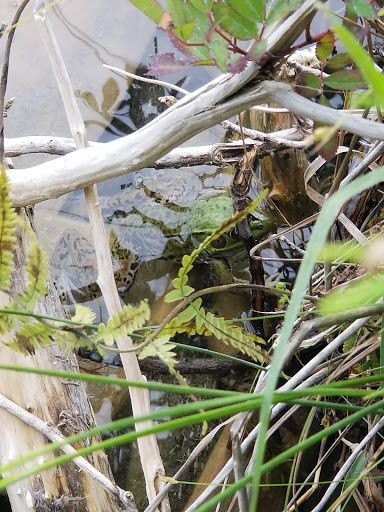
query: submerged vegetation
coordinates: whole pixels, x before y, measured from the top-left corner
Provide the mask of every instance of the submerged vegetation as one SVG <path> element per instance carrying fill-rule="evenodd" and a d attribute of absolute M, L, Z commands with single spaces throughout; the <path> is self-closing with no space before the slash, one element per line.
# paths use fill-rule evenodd
<path fill-rule="evenodd" d="M 159 358 L 175 381 L 171 384 L 144 380 L 126 372 L 133 360 L 125 361 L 126 380 L 1 363 L 0 369 L 43 375 L 129 387 L 133 403 L 142 400 L 143 408 L 133 408 L 133 415 L 55 442 L 0 467 L 2 489 L 32 474 L 101 449 L 138 441 L 147 485 L 148 512 L 156 509 L 173 486 L 185 485 L 185 472 L 230 418 L 233 426 L 222 434 L 228 454 L 207 481 L 204 473 L 191 500 L 181 503 L 187 512 L 217 510 L 257 511 L 268 506 L 280 511 L 307 510 L 353 510 L 353 501 L 360 510 L 383 510 L 384 494 L 379 480 L 383 472 L 384 383 L 382 193 L 384 180 L 382 115 L 384 78 L 374 59 L 381 51 L 384 34 L 380 8 L 375 2 L 349 0 L 339 17 L 312 1 L 193 0 L 165 2 L 166 8 L 155 0 L 130 1 L 167 33 L 175 51 L 153 57 L 149 74 L 157 76 L 198 66 L 215 66 L 226 75 L 202 88 L 196 97 L 192 94 L 141 129 L 158 131 L 162 119 L 169 128 L 169 144 L 163 155 L 194 134 L 238 112 L 238 124 L 225 121 L 225 129 L 238 134 L 241 143 L 223 142 L 228 158 L 220 156 L 222 165 L 233 164 L 234 170 L 230 193 L 235 213 L 216 229 L 206 220 L 203 226 L 194 220 L 191 232 L 197 247 L 182 256 L 177 275 L 162 300 L 171 307 L 156 326 L 148 326 L 152 307 L 145 298 L 137 305 L 134 298 L 120 309 L 112 268 L 99 269 L 99 282 L 110 316 L 106 322 L 96 323 L 93 310 L 78 303 L 71 318 L 56 318 L 36 312 L 36 306 L 49 291 L 49 264 L 38 243 L 31 243 L 23 270 L 13 256 L 27 228 L 11 204 L 25 205 L 17 195 L 17 176 L 0 169 L 0 284 L 5 300 L 0 312 L 2 343 L 28 357 L 57 343 L 68 353 L 81 347 L 120 353 L 122 357 L 135 352 L 139 359 Z M 237 362 L 244 360 L 244 369 L 251 367 L 253 373 L 244 376 L 242 391 L 193 386 L 178 368 L 179 335 L 212 337 L 233 349 Z M 220 257 L 220 241 L 236 228 L 238 238 L 229 242 L 234 246 L 243 242 L 249 258 L 251 282 L 221 284 L 197 290 L 190 276 L 207 250 Z M 145 458 L 141 438 L 152 448 L 153 435 L 193 425 L 202 425 L 203 439 L 173 477 Z M 227 318 L 204 307 L 203 297 L 238 289 L 251 290 L 249 308 L 256 315 L 240 328 L 238 319 Z M 276 283 L 265 282 L 263 265 L 269 261 L 260 249 L 276 242 L 289 245 L 300 265 L 293 288 L 283 280 L 280 266 Z M 280 120 L 275 102 L 297 115 L 295 126 L 265 130 L 257 126 L 245 126 L 241 110 L 260 103 L 273 104 L 270 115 Z M 103 219 L 88 181 L 86 195 L 94 233 L 98 263 L 110 248 L 104 231 L 93 217 Z M 134 396 L 139 388 L 189 396 L 190 402 L 152 411 L 147 406 L 148 395 Z M 295 212 L 296 225 L 290 225 L 286 198 L 299 197 L 299 187 L 317 206 L 318 212 L 308 218 Z M 252 213 L 261 203 L 287 227 L 262 239 L 268 230 L 262 223 L 252 227 Z M 110 438 L 42 463 L 41 456 L 97 434 L 108 434 Z M 285 190 L 279 177 L 282 172 L 300 172 L 298 190 Z M 311 23 L 317 8 L 329 22 L 330 28 L 318 34 Z M 13 291 L 13 278 L 18 271 L 26 274 L 23 293 Z M 283 489 L 275 498 L 268 492 L 276 480 Z M 36 462 L 32 469 L 9 473 L 29 461 Z M 183 138 L 171 130 L 180 123 L 186 126 Z M 300 229 L 311 226 L 307 239 L 299 239 Z M 135 426 L 136 430 L 117 435 L 111 433 Z M 81 136 L 71 125 L 79 149 Z M 279 297 L 271 307 L 265 296 Z M 154 496 L 147 481 L 156 480 Z M 202 124 L 189 129 L 198 117 Z M 217 357 L 232 357 L 221 350 Z M 309 53 L 304 54 L 307 45 L 314 45 Z M 233 157 L 234 146 L 241 154 Z M 341 109 L 331 107 L 339 101 Z"/>

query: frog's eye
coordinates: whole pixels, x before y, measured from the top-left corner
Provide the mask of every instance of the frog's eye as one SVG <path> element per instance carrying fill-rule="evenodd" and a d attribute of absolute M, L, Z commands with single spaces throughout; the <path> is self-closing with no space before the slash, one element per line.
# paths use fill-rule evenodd
<path fill-rule="evenodd" d="M 264 229 L 262 228 L 264 227 L 262 222 L 258 223 L 257 229 L 258 228 L 260 230 Z"/>
<path fill-rule="evenodd" d="M 215 249 L 223 249 L 226 245 L 226 240 L 224 236 L 221 236 L 211 242 L 211 246 Z"/>

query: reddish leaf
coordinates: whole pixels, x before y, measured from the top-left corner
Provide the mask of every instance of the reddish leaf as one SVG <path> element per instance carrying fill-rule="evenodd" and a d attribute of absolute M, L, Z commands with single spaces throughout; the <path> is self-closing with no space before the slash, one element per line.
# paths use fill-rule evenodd
<path fill-rule="evenodd" d="M 194 56 L 191 50 L 192 47 L 187 46 L 182 40 L 175 36 L 172 31 L 168 31 L 168 34 L 172 43 L 175 48 L 186 56 L 192 58 L 190 57 L 194 58 Z"/>
<path fill-rule="evenodd" d="M 300 74 L 297 84 L 296 89 L 299 94 L 307 98 L 312 98 L 320 94 L 322 86 L 319 78 L 315 75 L 311 73 L 304 73 L 306 72 Z"/>
<path fill-rule="evenodd" d="M 263 38 L 261 41 L 252 44 L 246 55 L 248 59 L 257 62 L 259 62 L 261 57 L 263 56 L 266 51 L 267 47 L 267 43 Z"/>
<path fill-rule="evenodd" d="M 324 84 L 333 89 L 347 91 L 351 91 L 363 88 L 367 86 L 367 82 L 363 78 L 359 70 L 341 70 L 336 72 L 324 79 Z"/>
<path fill-rule="evenodd" d="M 319 147 L 317 148 L 319 153 L 326 161 L 330 161 L 335 155 L 338 147 L 338 131 L 332 133 L 332 128 L 328 126 L 323 123 L 315 122 L 314 125 L 314 132 L 318 129 L 324 128 L 325 132 L 321 134 Z M 319 99 L 319 104 L 332 108 L 331 104 L 329 102 L 326 97 L 322 94 Z"/>
<path fill-rule="evenodd" d="M 226 62 L 227 68 L 229 73 L 236 74 L 242 72 L 246 67 L 248 63 L 248 59 L 245 56 L 237 54 L 231 54 L 229 58 L 228 58 Z"/>
<path fill-rule="evenodd" d="M 329 29 L 326 33 L 320 40 L 317 44 L 316 49 L 316 54 L 317 58 L 321 61 L 325 61 L 329 55 L 330 55 L 333 50 L 335 41 L 335 37 L 333 33 Z"/>
<path fill-rule="evenodd" d="M 149 70 L 146 74 L 150 76 L 158 76 L 166 74 L 170 74 L 186 68 L 194 64 L 197 61 L 186 60 L 182 60 L 176 61 L 173 53 L 166 53 L 164 54 L 159 54 L 151 56 L 151 61 Z"/>
<path fill-rule="evenodd" d="M 340 70 L 346 67 L 351 65 L 353 61 L 349 53 L 339 53 L 331 58 L 327 63 L 327 67 L 328 69 L 333 71 Z"/>

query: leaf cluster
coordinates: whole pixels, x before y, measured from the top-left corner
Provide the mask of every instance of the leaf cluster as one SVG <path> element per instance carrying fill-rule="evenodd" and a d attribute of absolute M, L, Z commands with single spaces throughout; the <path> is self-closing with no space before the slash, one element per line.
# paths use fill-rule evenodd
<path fill-rule="evenodd" d="M 177 60 L 172 52 L 153 56 L 149 74 L 156 75 L 168 74 L 190 66 L 205 65 L 214 65 L 224 72 L 238 73 L 243 70 L 249 61 L 259 62 L 265 52 L 265 42 L 262 38 L 264 30 L 278 19 L 288 14 L 300 4 L 300 0 L 277 0 L 271 8 L 267 9 L 267 0 L 224 0 L 220 1 L 208 0 L 166 0 L 166 10 L 155 0 L 133 0 L 133 4 L 158 24 L 159 28 L 167 32 L 176 49 L 188 58 Z M 238 41 L 247 41 L 251 43 L 245 51 Z"/>

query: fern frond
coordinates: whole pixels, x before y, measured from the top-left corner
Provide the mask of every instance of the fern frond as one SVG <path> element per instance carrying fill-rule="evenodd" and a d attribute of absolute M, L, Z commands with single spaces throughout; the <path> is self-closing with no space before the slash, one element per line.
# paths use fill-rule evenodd
<path fill-rule="evenodd" d="M 196 326 L 198 327 L 205 326 L 207 330 L 219 340 L 236 348 L 256 361 L 264 362 L 269 361 L 269 356 L 265 350 L 260 347 L 260 344 L 266 343 L 261 338 L 245 332 L 239 327 L 226 323 L 224 318 L 214 316 L 211 312 L 206 312 L 201 307 L 196 318 Z"/>
<path fill-rule="evenodd" d="M 78 331 L 79 335 L 78 336 L 73 332 L 66 330 L 56 330 L 54 336 L 55 341 L 59 346 L 65 353 L 70 354 L 75 350 L 77 350 L 80 348 L 89 348 L 90 350 L 97 349 L 100 355 L 103 359 L 106 357 L 105 352 L 102 345 L 96 342 L 88 336 L 82 336 L 80 331 Z"/>
<path fill-rule="evenodd" d="M 186 333 L 191 336 L 197 335 L 204 335 L 208 336 L 212 334 L 205 325 L 197 327 L 195 320 L 191 321 L 181 322 L 178 321 L 178 318 L 174 318 L 171 322 L 166 325 L 162 330 L 161 333 L 168 334 L 172 337 L 178 333 Z"/>
<path fill-rule="evenodd" d="M 129 305 L 125 305 L 121 312 L 119 312 L 108 319 L 107 324 L 101 323 L 97 334 L 92 337 L 96 342 L 103 340 L 107 346 L 113 345 L 114 342 L 118 340 L 126 337 L 134 330 L 143 326 L 150 316 L 150 310 L 147 300 L 142 300 L 138 307 L 136 307 Z"/>
<path fill-rule="evenodd" d="M 51 344 L 52 338 L 54 331 L 53 329 L 41 322 L 31 322 L 30 319 L 26 322 L 22 322 L 20 327 L 15 334 L 13 340 L 3 343 L 13 349 L 22 353 L 25 355 L 34 354 L 36 349 L 40 347 L 45 347 Z"/>
<path fill-rule="evenodd" d="M 258 206 L 269 190 L 264 190 L 262 194 L 245 209 L 240 212 L 238 212 L 226 221 L 210 235 L 189 255 L 184 255 L 182 261 L 182 265 L 179 270 L 178 277 L 173 280 L 174 289 L 165 296 L 164 301 L 169 303 L 184 299 L 190 295 L 196 290 L 187 284 L 188 280 L 188 273 L 192 270 L 194 262 L 209 245 L 223 234 L 234 227 L 239 222 L 242 220 Z"/>
<path fill-rule="evenodd" d="M 139 356 L 139 359 L 143 359 L 147 357 L 156 357 L 166 364 L 168 368 L 170 373 L 177 379 L 180 385 L 187 386 L 189 385 L 188 381 L 175 369 L 175 364 L 178 362 L 176 358 L 176 353 L 172 350 L 177 346 L 169 342 L 171 335 L 169 334 L 165 334 L 158 337 L 154 340 L 142 350 Z"/>
<path fill-rule="evenodd" d="M 16 248 L 16 238 L 14 235 L 17 222 L 17 215 L 14 208 L 12 206 L 12 202 L 9 195 L 9 186 L 7 177 L 4 170 L 0 165 L 0 286 L 4 289 L 9 289 L 13 267 L 14 255 Z"/>
<path fill-rule="evenodd" d="M 11 331 L 15 328 L 16 324 L 16 319 L 15 315 L 3 313 L 0 313 L 0 335 L 2 336 Z"/>
<path fill-rule="evenodd" d="M 75 307 L 75 314 L 72 318 L 73 321 L 86 324 L 91 324 L 95 321 L 96 315 L 94 311 L 93 311 L 88 307 L 81 305 L 77 304 Z"/>
<path fill-rule="evenodd" d="M 143 359 L 147 357 L 156 357 L 165 363 L 172 373 L 174 367 L 177 362 L 176 357 L 176 353 L 172 350 L 177 346 L 169 342 L 171 336 L 167 334 L 159 337 L 154 340 L 148 345 L 144 347 L 139 356 L 139 359 Z"/>
<path fill-rule="evenodd" d="M 48 267 L 46 254 L 45 254 L 36 241 L 33 241 L 29 248 L 25 269 L 27 278 L 26 287 L 23 295 L 19 299 L 25 307 L 26 311 L 33 311 L 36 302 L 46 295 L 47 291 L 48 273 Z"/>

